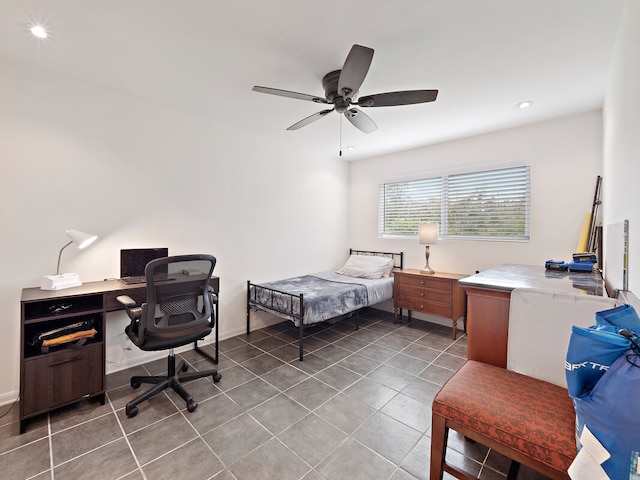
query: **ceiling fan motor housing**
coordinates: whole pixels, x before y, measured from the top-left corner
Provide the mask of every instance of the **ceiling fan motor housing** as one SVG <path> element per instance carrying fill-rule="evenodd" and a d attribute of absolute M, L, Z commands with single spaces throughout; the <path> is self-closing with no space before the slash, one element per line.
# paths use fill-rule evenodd
<path fill-rule="evenodd" d="M 342 113 L 348 109 L 350 102 L 349 100 L 344 100 L 338 92 L 338 86 L 341 70 L 336 70 L 331 72 L 330 72 L 323 77 L 322 82 L 325 93 L 325 97 L 328 102 L 333 103 L 337 112 Z"/>

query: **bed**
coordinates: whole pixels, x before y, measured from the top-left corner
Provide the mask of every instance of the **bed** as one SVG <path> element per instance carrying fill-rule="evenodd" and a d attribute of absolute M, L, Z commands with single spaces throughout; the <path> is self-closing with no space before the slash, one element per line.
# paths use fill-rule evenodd
<path fill-rule="evenodd" d="M 403 269 L 403 253 L 382 252 L 350 249 L 350 257 L 339 271 L 329 271 L 258 284 L 247 281 L 247 334 L 250 333 L 251 310 L 261 310 L 292 321 L 299 331 L 299 360 L 303 360 L 304 331 L 306 327 L 355 312 L 356 318 L 356 330 L 358 326 L 358 315 L 360 309 L 391 299 L 393 295 L 393 279 L 392 270 Z"/>

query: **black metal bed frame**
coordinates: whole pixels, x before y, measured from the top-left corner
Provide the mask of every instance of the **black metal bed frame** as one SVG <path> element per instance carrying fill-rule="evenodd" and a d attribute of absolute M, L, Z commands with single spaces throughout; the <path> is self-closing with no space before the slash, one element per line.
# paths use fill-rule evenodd
<path fill-rule="evenodd" d="M 253 283 L 247 280 L 247 309 L 246 313 L 247 327 L 247 335 L 250 335 L 250 313 L 252 308 L 274 314 L 289 319 L 293 321 L 298 320 L 299 328 L 299 359 L 303 362 L 304 320 L 304 293 L 295 294 Z M 384 252 L 350 249 L 349 254 L 389 257 L 394 260 L 394 270 L 403 269 L 403 252 Z M 257 302 L 258 296 L 267 299 L 267 305 Z M 356 324 L 355 329 L 358 329 L 359 309 L 356 309 Z M 299 306 L 298 313 L 295 312 L 296 299 Z M 340 316 L 346 315 L 354 312 L 349 312 Z"/>

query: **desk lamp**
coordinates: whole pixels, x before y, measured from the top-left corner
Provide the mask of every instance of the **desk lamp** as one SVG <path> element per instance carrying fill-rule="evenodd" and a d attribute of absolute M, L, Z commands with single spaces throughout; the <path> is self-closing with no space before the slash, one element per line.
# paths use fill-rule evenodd
<path fill-rule="evenodd" d="M 64 249 L 73 243 L 77 244 L 79 249 L 82 249 L 88 246 L 95 241 L 98 237 L 95 235 L 74 230 L 67 230 L 66 233 L 71 240 L 61 248 L 58 257 L 56 275 L 52 275 L 44 276 L 41 283 L 41 290 L 58 290 L 82 285 L 78 275 L 74 273 L 66 273 L 60 274 L 60 262 L 62 253 Z"/>
<path fill-rule="evenodd" d="M 429 263 L 429 245 L 433 245 L 438 243 L 438 223 L 422 223 L 419 227 L 419 244 L 425 244 L 426 252 L 425 250 L 426 263 L 424 269 L 421 270 L 421 273 L 430 274 L 436 273 L 430 268 Z"/>

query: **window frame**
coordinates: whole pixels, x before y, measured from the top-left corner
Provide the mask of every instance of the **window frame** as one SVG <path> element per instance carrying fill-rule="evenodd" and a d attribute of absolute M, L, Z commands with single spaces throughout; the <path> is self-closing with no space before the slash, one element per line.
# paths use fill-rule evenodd
<path fill-rule="evenodd" d="M 434 221 L 440 224 L 439 238 L 469 240 L 517 242 L 529 242 L 531 238 L 531 167 L 530 163 L 514 163 L 479 167 L 460 171 L 447 171 L 429 174 L 415 175 L 401 179 L 396 178 L 380 182 L 379 189 L 378 234 L 380 238 L 395 238 L 400 239 L 417 238 L 419 222 Z M 514 222 L 506 226 L 504 234 L 496 235 L 485 234 L 477 235 L 456 234 L 452 225 L 451 210 L 453 201 L 457 198 L 461 203 L 466 197 L 459 194 L 454 198 L 452 180 L 459 185 L 465 184 L 474 187 L 485 187 L 483 193 L 492 194 L 491 201 L 502 203 L 509 200 L 509 196 L 516 200 L 514 210 L 521 225 Z M 389 188 L 400 187 L 394 194 L 399 195 L 413 196 L 419 203 L 422 193 L 427 203 L 433 202 L 433 191 L 420 192 L 419 183 L 427 184 L 440 182 L 439 191 L 439 208 L 428 209 L 426 205 L 414 204 L 412 199 L 404 200 L 412 210 L 424 209 L 417 219 L 414 214 L 404 219 L 406 227 L 404 233 L 400 227 L 395 231 L 387 232 L 389 222 L 394 220 L 401 221 L 401 217 L 388 211 L 394 208 L 398 209 L 403 207 L 388 204 Z M 508 187 L 516 187 L 513 197 L 501 189 L 505 178 L 512 177 L 507 183 Z M 509 235 L 507 231 L 515 226 L 520 230 L 518 233 Z M 498 211 L 500 217 L 508 217 L 508 212 Z M 467 197 L 473 196 L 473 192 L 471 188 Z M 456 187 L 463 192 L 465 187 Z M 475 183 L 473 177 L 478 179 Z M 482 226 L 480 221 L 477 226 Z"/>

